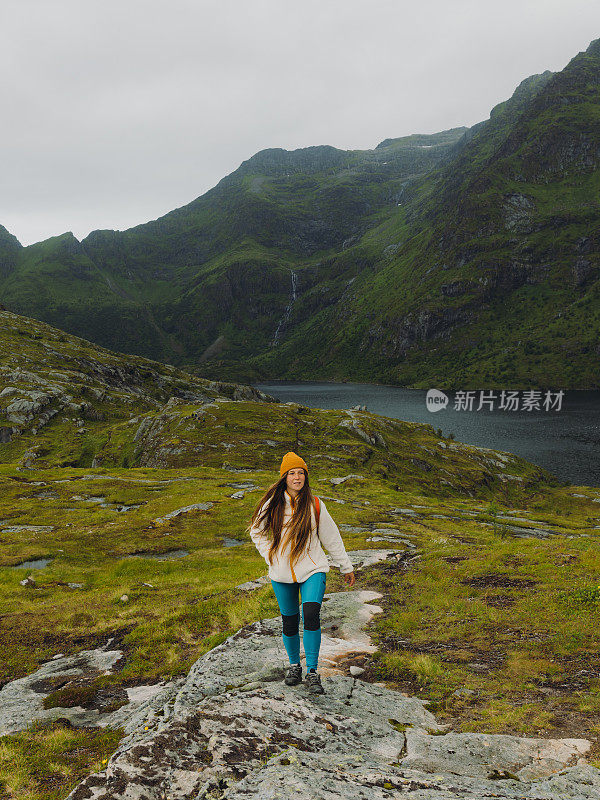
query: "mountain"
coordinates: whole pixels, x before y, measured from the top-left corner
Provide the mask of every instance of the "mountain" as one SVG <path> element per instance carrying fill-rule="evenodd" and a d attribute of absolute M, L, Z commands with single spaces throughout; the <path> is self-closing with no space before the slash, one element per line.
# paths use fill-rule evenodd
<path fill-rule="evenodd" d="M 123 231 L 94 231 L 79 243 L 70 232 L 26 248 L 0 231 L 0 296 L 7 309 L 39 318 L 110 348 L 169 362 L 206 377 L 250 381 L 272 378 L 362 380 L 417 387 L 466 388 L 598 388 L 599 266 L 600 40 L 596 40 L 558 73 L 547 72 L 524 79 L 509 99 L 492 109 L 489 119 L 468 128 L 390 139 L 367 151 L 343 151 L 326 145 L 295 150 L 269 149 L 256 154 L 201 197 L 155 221 Z"/>
<path fill-rule="evenodd" d="M 310 409 L 295 403 L 280 403 L 248 387 L 212 383 L 167 365 L 110 351 L 44 323 L 0 309 L 0 415 L 5 429 L 0 447 L 0 701 L 1 788 L 28 785 L 30 796 L 83 798 L 98 790 L 112 797 L 133 796 L 119 764 L 130 765 L 149 796 L 207 796 L 229 796 L 241 782 L 240 765 L 263 772 L 280 752 L 289 763 L 296 752 L 317 762 L 329 741 L 337 770 L 341 746 L 356 727 L 355 709 L 344 705 L 352 691 L 369 700 L 375 734 L 366 742 L 349 741 L 366 784 L 384 798 L 391 764 L 406 756 L 402 738 L 390 749 L 387 724 L 394 736 L 430 736 L 391 706 L 382 709 L 382 684 L 405 694 L 413 708 L 426 703 L 454 733 L 434 758 L 423 781 L 401 780 L 423 798 L 421 787 L 439 786 L 440 759 L 469 750 L 456 737 L 460 731 L 542 737 L 529 744 L 566 736 L 585 754 L 600 725 L 597 548 L 599 490 L 567 484 L 515 455 L 461 443 L 424 425 L 352 409 Z M 334 711 L 330 731 L 307 705 L 310 728 L 301 749 L 289 746 L 289 702 L 280 702 L 283 735 L 273 736 L 272 713 L 257 748 L 237 724 L 239 698 L 265 716 L 265 686 L 280 696 L 281 637 L 281 618 L 264 563 L 246 528 L 265 491 L 276 481 L 282 454 L 292 449 L 307 458 L 310 485 L 334 519 L 356 571 L 356 589 L 350 592 L 331 557 L 322 633 L 348 636 L 347 650 L 321 648 L 326 696 Z M 581 780 L 566 784 L 564 766 L 573 750 L 553 744 L 547 764 L 533 745 L 528 752 L 540 774 L 537 797 L 592 797 L 597 776 L 581 760 L 572 768 Z M 532 775 L 527 760 L 518 783 L 509 779 L 524 750 L 506 752 L 506 735 L 475 751 L 472 774 L 505 797 L 523 795 Z M 383 613 L 369 627 L 374 646 L 356 654 L 358 608 L 352 598 L 373 601 L 373 589 Z M 254 670 L 264 651 L 240 659 L 240 646 L 253 653 L 254 639 L 268 642 L 268 674 Z M 363 770 L 372 742 L 383 758 L 375 773 Z M 232 652 L 231 673 L 214 671 L 217 657 Z M 158 746 L 147 759 L 130 732 Z M 214 734 L 214 717 L 231 732 L 233 744 Z M 548 770 L 560 770 L 556 792 L 546 792 Z M 195 717 L 182 723 L 173 710 L 190 708 Z M 240 763 L 241 751 L 251 754 L 257 764 Z M 308 701 L 291 688 L 290 703 Z M 217 763 L 218 774 L 200 771 Z M 207 780 L 217 774 L 214 793 Z M 597 750 L 588 753 L 598 767 Z"/>
<path fill-rule="evenodd" d="M 174 367 L 140 357 L 115 353 L 41 322 L 0 309 L 0 463 L 18 463 L 23 468 L 79 466 L 95 466 L 96 457 L 107 443 L 114 447 L 121 424 L 127 425 L 144 415 L 152 416 L 178 403 L 200 405 L 229 400 L 234 404 L 246 400 L 262 403 L 276 402 L 274 398 L 252 387 L 197 378 Z M 131 440 L 128 447 L 116 446 L 115 465 L 125 466 L 135 459 L 136 440 Z M 169 449 L 165 443 L 163 447 L 165 458 Z"/>
<path fill-rule="evenodd" d="M 14 235 L 10 234 L 5 227 L 0 225 L 0 276 L 7 277 L 17 264 L 22 246 Z"/>
<path fill-rule="evenodd" d="M 445 388 L 558 386 L 573 388 L 599 387 L 598 338 L 600 331 L 598 268 L 599 207 L 597 200 L 600 152 L 600 45 L 596 41 L 561 72 L 533 76 L 521 83 L 510 100 L 493 109 L 489 119 L 469 130 L 453 148 L 449 161 L 409 185 L 401 208 L 360 240 L 363 252 L 375 267 L 351 277 L 329 314 L 307 322 L 284 346 L 253 361 L 271 372 L 275 364 L 284 378 L 327 374 L 425 387 L 442 384 Z M 327 348 L 316 348 L 321 337 L 327 341 Z"/>
<path fill-rule="evenodd" d="M 13 311 L 33 316 L 109 347 L 181 364 L 196 362 L 211 344 L 223 336 L 229 349 L 243 359 L 268 346 L 279 318 L 288 303 L 291 267 L 303 267 L 310 285 L 322 279 L 314 267 L 322 253 L 338 253 L 360 237 L 395 199 L 409 176 L 430 169 L 442 160 L 453 142 L 464 132 L 463 128 L 431 136 L 412 136 L 388 141 L 372 151 L 343 151 L 330 147 L 311 147 L 291 153 L 271 148 L 255 155 L 203 196 L 155 221 L 124 231 L 94 231 L 79 244 L 70 232 L 22 249 L 18 264 L 0 284 L 3 303 Z"/>
<path fill-rule="evenodd" d="M 513 501 L 538 487 L 558 486 L 563 483 L 548 471 L 511 454 L 490 460 L 490 451 L 446 440 L 431 425 L 392 420 L 367 412 L 320 410 L 283 402 L 250 386 L 208 380 L 144 358 L 113 352 L 38 321 L 0 309 L 0 464 L 38 470 L 66 467 L 123 467 L 192 468 L 198 465 L 224 470 L 272 469 L 276 453 L 300 448 L 314 458 L 333 462 L 349 475 L 368 465 L 380 478 L 444 496 L 449 492 L 471 497 L 491 498 L 492 491 Z"/>

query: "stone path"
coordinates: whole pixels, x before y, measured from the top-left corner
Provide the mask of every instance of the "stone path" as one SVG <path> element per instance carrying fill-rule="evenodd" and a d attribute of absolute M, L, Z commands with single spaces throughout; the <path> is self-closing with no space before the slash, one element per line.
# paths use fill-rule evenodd
<path fill-rule="evenodd" d="M 532 800 L 597 800 L 600 796 L 600 771 L 590 766 L 585 758 L 591 743 L 582 739 L 555 740 L 453 732 L 438 724 L 422 700 L 347 675 L 348 662 L 374 649 L 364 626 L 381 609 L 372 602 L 382 596 L 375 592 L 349 590 L 324 595 L 320 667 L 325 695 L 310 696 L 303 685 L 288 688 L 282 681 L 287 659 L 281 640 L 281 618 L 262 620 L 246 626 L 198 660 L 185 678 L 164 688 L 132 712 L 123 707 L 113 714 L 112 724 L 123 724 L 126 734 L 104 771 L 88 777 L 69 795 L 68 800 L 92 800 L 106 797 L 133 800 L 217 799 L 304 800 L 377 800 L 400 796 L 416 800 L 486 800 L 493 798 Z"/>
<path fill-rule="evenodd" d="M 47 717 L 68 716 L 74 724 L 123 726 L 125 735 L 103 771 L 86 777 L 69 795 L 67 799 L 192 800 L 259 798 L 263 800 L 377 800 L 400 796 L 415 800 L 510 800 L 600 800 L 600 772 L 585 761 L 591 743 L 583 739 L 556 740 L 454 732 L 439 724 L 421 699 L 348 675 L 350 665 L 375 649 L 364 627 L 380 610 L 377 592 L 349 590 L 325 595 L 321 614 L 322 638 L 319 664 L 325 695 L 309 696 L 304 685 L 288 687 L 282 682 L 287 660 L 281 637 L 281 618 L 264 619 L 244 627 L 195 662 L 188 675 L 165 684 L 135 688 L 129 703 L 108 714 L 82 709 L 46 709 Z M 14 730 L 22 728 L 31 714 L 18 715 L 18 692 L 40 690 L 40 672 L 5 686 L 0 692 L 0 730 L 5 733 L 10 719 Z M 41 667 L 46 678 L 64 676 L 66 667 L 87 668 L 81 653 L 69 661 L 60 656 Z M 89 662 L 99 671 L 110 670 L 121 653 L 107 645 L 104 651 L 91 651 Z M 395 558 L 400 551 L 370 551 L 350 553 L 355 566 L 373 558 Z M 32 716 L 42 716 L 39 701 Z M 261 578 L 244 589 L 265 584 Z M 28 695 L 21 694 L 22 706 Z"/>
<path fill-rule="evenodd" d="M 51 720 L 59 717 L 66 718 L 75 726 L 95 726 L 99 722 L 99 710 L 89 710 L 79 706 L 72 708 L 43 708 L 43 701 L 48 694 L 71 681 L 80 680 L 85 677 L 89 681 L 101 674 L 108 674 L 122 655 L 121 650 L 111 649 L 108 644 L 105 649 L 85 650 L 73 656 L 64 656 L 59 654 L 29 675 L 9 682 L 0 691 L 0 736 L 16 733 L 26 728 L 28 724 L 37 719 L 44 720 Z"/>

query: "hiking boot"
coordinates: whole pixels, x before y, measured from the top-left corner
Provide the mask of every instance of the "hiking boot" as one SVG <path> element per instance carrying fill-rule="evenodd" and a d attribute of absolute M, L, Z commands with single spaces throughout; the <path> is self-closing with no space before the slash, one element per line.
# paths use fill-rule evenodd
<path fill-rule="evenodd" d="M 314 694 L 323 694 L 324 690 L 321 683 L 320 675 L 316 672 L 307 672 L 305 680 L 306 685 L 309 693 Z"/>
<path fill-rule="evenodd" d="M 301 664 L 294 664 L 290 665 L 286 671 L 284 681 L 286 685 L 292 686 L 297 684 L 302 681 L 302 669 Z"/>

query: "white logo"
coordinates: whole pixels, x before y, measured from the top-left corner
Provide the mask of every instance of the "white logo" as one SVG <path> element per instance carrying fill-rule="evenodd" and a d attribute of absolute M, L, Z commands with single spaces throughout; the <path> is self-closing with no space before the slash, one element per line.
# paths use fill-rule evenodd
<path fill-rule="evenodd" d="M 428 389 L 426 396 L 426 406 L 429 411 L 436 412 L 445 408 L 448 403 L 448 396 L 442 391 L 435 389 Z"/>

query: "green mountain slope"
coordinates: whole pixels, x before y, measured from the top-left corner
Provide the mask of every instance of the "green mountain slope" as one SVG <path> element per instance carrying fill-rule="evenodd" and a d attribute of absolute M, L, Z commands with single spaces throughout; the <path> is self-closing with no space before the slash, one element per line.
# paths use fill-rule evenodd
<path fill-rule="evenodd" d="M 259 152 L 203 196 L 153 222 L 124 231 L 94 231 L 80 243 L 70 233 L 21 249 L 16 263 L 0 283 L 3 303 L 14 312 L 30 315 L 113 348 L 183 364 L 195 363 L 210 345 L 223 336 L 233 357 L 244 359 L 268 347 L 289 299 L 291 269 L 304 269 L 303 290 L 328 278 L 321 258 L 342 252 L 378 221 L 382 212 L 394 205 L 410 177 L 430 170 L 441 162 L 466 129 L 462 128 L 437 134 L 388 140 L 371 151 L 343 151 L 330 147 L 312 147 L 292 152 L 275 149 Z"/>
<path fill-rule="evenodd" d="M 281 377 L 309 378 L 317 373 L 425 387 L 438 384 L 445 388 L 554 386 L 586 388 L 600 386 L 598 336 L 600 332 L 599 277 L 600 85 L 600 43 L 594 42 L 560 73 L 535 76 L 522 83 L 511 100 L 494 109 L 489 120 L 476 126 L 459 142 L 449 163 L 412 184 L 403 207 L 362 238 L 360 245 L 379 269 L 361 273 L 330 312 L 308 322 L 278 351 L 261 356 L 253 362 L 270 372 L 275 364 Z M 324 329 L 333 331 L 326 349 L 316 347 Z"/>
<path fill-rule="evenodd" d="M 69 233 L 23 249 L 4 229 L 0 233 L 0 294 L 7 308 L 45 321 L 109 347 L 166 361 L 206 377 L 250 381 L 276 377 L 369 380 L 419 387 L 462 388 L 594 388 L 600 385 L 598 337 L 600 333 L 599 279 L 600 40 L 596 40 L 558 73 L 547 72 L 524 79 L 511 98 L 492 109 L 489 119 L 472 127 L 386 140 L 371 151 L 344 151 L 322 145 L 290 152 L 273 148 L 256 154 L 204 195 L 157 220 L 125 231 L 94 231 L 80 243 Z"/>
<path fill-rule="evenodd" d="M 174 367 L 134 356 L 128 356 L 110 351 L 41 322 L 0 309 L 0 463 L 15 463 L 26 469 L 47 466 L 93 466 L 98 453 L 111 442 L 113 427 L 145 413 L 159 411 L 178 401 L 199 404 L 230 400 L 234 404 L 241 401 L 274 402 L 274 398 L 251 387 L 198 378 Z M 115 464 L 128 465 L 132 454 L 123 449 L 115 455 Z"/>
<path fill-rule="evenodd" d="M 10 792 L 42 798 L 65 796 L 81 778 L 82 762 L 73 760 L 74 738 L 95 772 L 98 731 L 80 719 L 71 727 L 71 710 L 82 707 L 93 716 L 128 707 L 128 689 L 186 676 L 195 661 L 241 627 L 279 614 L 270 583 L 261 584 L 267 568 L 245 529 L 255 507 L 277 476 L 281 455 L 292 448 L 308 460 L 310 488 L 325 501 L 341 531 L 348 553 L 390 556 L 356 569 L 356 590 L 380 590 L 383 612 L 372 628 L 377 651 L 368 656 L 361 679 L 420 695 L 453 729 L 595 738 L 600 728 L 597 544 L 600 523 L 597 488 L 566 485 L 547 471 L 512 454 L 468 445 L 438 435 L 431 425 L 405 422 L 362 411 L 309 409 L 294 403 L 279 403 L 249 387 L 212 383 L 167 365 L 107 350 L 38 321 L 0 310 L 0 602 L 0 688 L 62 655 L 109 646 L 123 650 L 117 670 L 84 669 L 34 683 L 42 697 L 32 713 L 53 709 L 51 716 L 0 738 L 0 776 Z M 106 723 L 102 759 L 116 749 L 125 732 L 100 716 L 98 724 Z M 345 587 L 335 567 L 328 572 L 328 592 Z M 336 662 L 345 675 L 356 659 Z"/>

